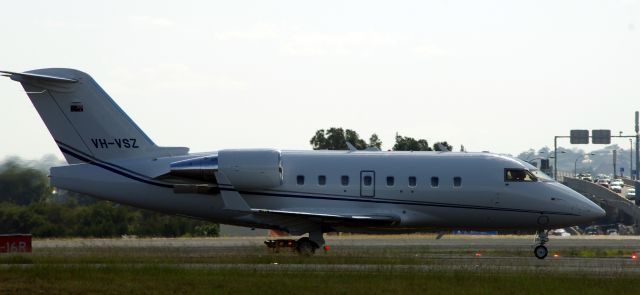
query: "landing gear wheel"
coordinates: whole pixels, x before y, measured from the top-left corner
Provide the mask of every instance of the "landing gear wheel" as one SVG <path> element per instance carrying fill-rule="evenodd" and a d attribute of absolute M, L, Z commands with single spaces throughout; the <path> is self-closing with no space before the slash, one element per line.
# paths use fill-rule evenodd
<path fill-rule="evenodd" d="M 297 245 L 296 250 L 300 255 L 305 256 L 312 256 L 315 252 L 315 251 L 318 247 L 315 243 L 308 238 L 307 237 L 303 237 L 297 241 Z"/>
<path fill-rule="evenodd" d="M 546 247 L 542 245 L 538 245 L 540 246 L 535 247 L 534 251 L 534 255 L 539 259 L 544 259 L 548 255 L 548 251 Z"/>

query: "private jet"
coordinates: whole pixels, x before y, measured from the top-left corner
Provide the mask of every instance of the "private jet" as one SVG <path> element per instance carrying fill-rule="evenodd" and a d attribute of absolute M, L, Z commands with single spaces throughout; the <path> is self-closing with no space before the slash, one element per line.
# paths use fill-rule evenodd
<path fill-rule="evenodd" d="M 315 150 L 300 151 L 271 149 L 227 149 L 204 153 L 190 153 L 187 147 L 160 147 L 154 143 L 88 74 L 73 69 L 50 68 L 22 72 L 1 71 L 3 75 L 21 84 L 69 165 L 50 168 L 50 181 L 52 186 L 89 195 L 114 202 L 171 214 L 206 220 L 216 223 L 276 230 L 302 236 L 297 242 L 298 253 L 309 255 L 326 243 L 322 234 L 331 232 L 374 233 L 403 233 L 460 229 L 473 230 L 528 230 L 536 232 L 533 254 L 543 260 L 547 253 L 548 230 L 589 223 L 606 215 L 604 210 L 580 194 L 555 181 L 528 164 L 507 156 L 483 152 L 434 152 L 360 151 L 352 149 L 343 151 Z"/>

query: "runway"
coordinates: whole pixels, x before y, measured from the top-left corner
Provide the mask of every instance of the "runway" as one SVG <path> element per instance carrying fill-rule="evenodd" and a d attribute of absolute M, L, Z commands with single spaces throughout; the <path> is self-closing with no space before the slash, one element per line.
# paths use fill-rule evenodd
<path fill-rule="evenodd" d="M 299 257 L 287 249 L 279 253 L 270 253 L 263 244 L 264 238 L 251 237 L 247 238 L 109 239 L 72 239 L 34 240 L 34 258 L 41 257 L 45 262 L 53 257 L 85 257 L 92 255 L 120 257 L 118 267 L 148 265 L 152 259 L 154 264 L 170 268 L 206 269 L 243 269 L 271 271 L 315 271 L 319 272 L 338 271 L 459 271 L 481 272 L 587 273 L 607 276 L 621 274 L 640 274 L 640 261 L 631 258 L 631 253 L 640 251 L 640 237 L 616 236 L 552 237 L 548 244 L 550 255 L 546 260 L 535 259 L 531 253 L 533 236 L 446 236 L 438 240 L 432 235 L 399 235 L 395 236 L 328 236 L 326 239 L 330 249 L 326 254 L 320 251 L 310 258 Z M 75 262 L 70 258 L 69 262 L 72 266 Z M 58 264 L 65 263 L 54 259 Z M 99 263 L 90 265 L 103 266 Z"/>
<path fill-rule="evenodd" d="M 533 242 L 533 236 L 485 236 L 447 235 L 437 240 L 435 235 L 398 235 L 386 236 L 348 235 L 346 236 L 331 236 L 325 237 L 326 243 L 333 249 L 396 247 L 407 249 L 418 247 L 426 247 L 432 249 L 463 250 L 506 250 L 529 249 Z M 145 238 L 99 239 L 37 239 L 33 241 L 33 247 L 37 249 L 62 248 L 129 247 L 137 248 L 156 247 L 198 248 L 203 247 L 214 249 L 235 248 L 241 250 L 248 248 L 264 246 L 263 242 L 267 239 L 276 239 L 264 237 L 224 237 L 220 238 Z M 557 237 L 551 236 L 548 245 L 550 251 L 581 248 L 588 249 L 611 249 L 640 250 L 640 236 L 583 236 Z"/>

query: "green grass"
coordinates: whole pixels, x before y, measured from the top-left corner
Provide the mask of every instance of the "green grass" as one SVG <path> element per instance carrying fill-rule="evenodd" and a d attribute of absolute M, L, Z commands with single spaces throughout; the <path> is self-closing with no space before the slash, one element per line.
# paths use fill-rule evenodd
<path fill-rule="evenodd" d="M 197 248 L 159 247 L 148 248 L 140 247 L 84 247 L 80 248 L 56 248 L 36 249 L 32 254 L 24 254 L 0 255 L 0 264 L 156 264 L 160 263 L 165 264 L 181 263 L 200 264 L 268 264 L 276 263 L 285 264 L 349 264 L 416 265 L 431 264 L 441 256 L 453 256 L 465 258 L 474 257 L 476 251 L 456 249 L 452 250 L 432 249 L 428 247 L 408 247 L 394 248 L 372 247 L 344 247 L 337 250 L 333 250 L 326 254 L 321 251 L 311 257 L 301 257 L 288 250 L 277 253 L 271 253 L 263 247 L 243 247 L 236 249 L 217 249 Z M 562 257 L 630 257 L 632 250 L 624 249 L 600 249 L 570 248 L 559 251 L 552 251 L 549 255 L 557 253 Z M 531 250 L 521 250 L 485 250 L 481 252 L 483 257 L 532 257 Z"/>
<path fill-rule="evenodd" d="M 189 269 L 161 266 L 130 267 L 114 265 L 101 267 L 48 265 L 35 265 L 31 267 L 11 267 L 0 271 L 0 294 L 8 293 L 23 294 L 88 294 L 92 293 L 111 294 L 312 294 L 554 294 L 560 292 L 564 294 L 635 294 L 640 288 L 640 280 L 634 276 L 600 277 L 572 274 L 490 273 L 398 271 L 392 272 L 376 271 L 364 272 L 342 271 L 319 272 L 315 271 L 241 270 L 221 270 Z"/>
<path fill-rule="evenodd" d="M 532 253 L 527 248 L 486 250 L 481 253 L 483 257 L 504 257 L 496 261 L 475 259 L 475 250 L 418 246 L 384 247 L 370 246 L 336 247 L 327 254 L 319 253 L 311 257 L 300 257 L 289 251 L 271 253 L 263 247 L 247 246 L 233 248 L 217 247 L 191 247 L 159 246 L 149 247 L 83 246 L 75 248 L 63 247 L 36 248 L 32 254 L 0 254 L 0 294 L 229 294 L 493 294 L 596 294 L 635 294 L 640 288 L 640 280 L 636 274 L 614 273 L 591 271 L 560 271 L 554 270 L 563 263 L 550 258 L 543 262 L 532 257 Z M 561 249 L 560 257 L 628 257 L 632 251 L 628 249 L 590 249 L 578 247 Z M 487 267 L 495 263 L 502 263 L 507 266 L 522 266 L 522 270 L 508 271 Z M 621 267 L 635 267 L 635 261 L 613 259 Z M 579 266 L 594 267 L 579 261 L 567 260 Z M 340 265 L 362 265 L 371 267 L 345 268 Z M 453 261 L 463 268 L 449 267 Z M 239 267 L 227 267 L 241 264 L 245 266 Z M 511 263 L 508 258 L 518 259 Z"/>

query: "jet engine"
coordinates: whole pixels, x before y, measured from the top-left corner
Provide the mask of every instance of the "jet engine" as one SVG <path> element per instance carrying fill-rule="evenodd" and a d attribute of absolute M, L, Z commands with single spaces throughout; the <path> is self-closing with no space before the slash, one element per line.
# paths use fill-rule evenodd
<path fill-rule="evenodd" d="M 281 156 L 279 151 L 270 149 L 249 149 L 245 150 L 221 150 L 215 155 L 201 157 L 175 162 L 170 164 L 170 176 L 191 180 L 196 183 L 205 184 L 218 184 L 219 181 L 216 176 L 216 172 L 222 173 L 229 180 L 230 184 L 239 189 L 263 189 L 275 187 L 281 185 L 283 179 L 281 161 Z"/>

